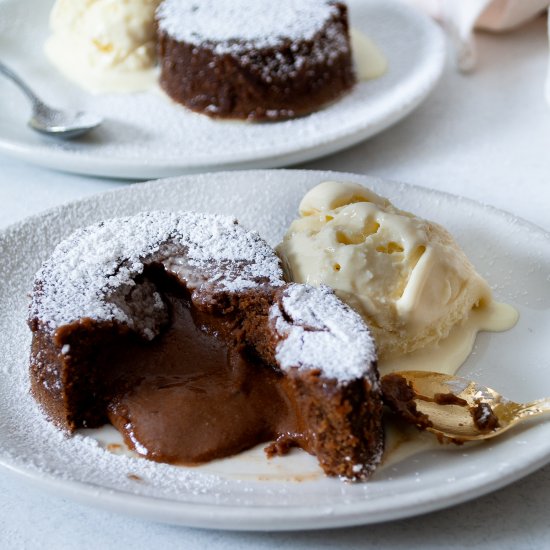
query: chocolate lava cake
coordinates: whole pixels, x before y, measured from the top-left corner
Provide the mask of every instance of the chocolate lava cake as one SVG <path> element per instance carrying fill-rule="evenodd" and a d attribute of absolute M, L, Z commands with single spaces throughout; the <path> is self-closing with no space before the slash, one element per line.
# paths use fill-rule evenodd
<path fill-rule="evenodd" d="M 110 422 L 122 433 L 128 446 L 144 457 L 161 462 L 192 465 L 238 453 L 257 444 L 272 441 L 266 449 L 267 455 L 282 454 L 295 445 L 316 456 L 325 473 L 351 480 L 365 480 L 381 459 L 383 440 L 381 418 L 382 406 L 374 343 L 364 321 L 326 288 L 284 283 L 278 256 L 257 234 L 244 229 L 232 218 L 192 213 L 151 212 L 107 221 L 79 230 L 60 244 L 36 275 L 28 321 L 33 334 L 30 364 L 31 391 L 49 418 L 69 433 L 81 427 L 97 427 Z"/>
<path fill-rule="evenodd" d="M 344 3 L 332 0 L 163 0 L 156 13 L 158 28 L 158 51 L 161 70 L 160 83 L 165 92 L 174 100 L 195 111 L 215 117 L 246 119 L 254 121 L 274 121 L 308 114 L 337 99 L 356 83 L 349 36 L 347 7 Z"/>

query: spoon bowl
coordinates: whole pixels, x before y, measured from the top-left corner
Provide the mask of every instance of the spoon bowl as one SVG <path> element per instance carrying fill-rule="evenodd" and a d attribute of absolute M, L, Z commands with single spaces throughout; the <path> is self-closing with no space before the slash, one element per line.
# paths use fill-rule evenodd
<path fill-rule="evenodd" d="M 550 412 L 550 398 L 541 399 L 524 404 L 516 403 L 505 398 L 495 390 L 466 379 L 445 374 L 425 371 L 403 371 L 386 375 L 382 379 L 382 389 L 385 402 L 398 416 L 422 429 L 435 433 L 440 439 L 453 441 L 457 443 L 487 439 L 500 435 L 520 422 L 530 418 Z"/>
<path fill-rule="evenodd" d="M 0 61 L 0 73 L 8 78 L 19 87 L 21 91 L 25 94 L 32 104 L 32 114 L 28 124 L 32 129 L 46 135 L 63 139 L 71 139 L 88 132 L 100 125 L 102 122 L 102 118 L 96 115 L 80 111 L 62 110 L 51 107 L 45 104 L 23 80 L 16 73 Z"/>
<path fill-rule="evenodd" d="M 31 128 L 41 133 L 64 139 L 71 139 L 88 132 L 101 124 L 102 120 L 99 116 L 89 113 L 81 111 L 77 111 L 61 110 L 49 107 L 43 104 L 35 104 L 33 107 L 33 112 L 28 124 Z"/>

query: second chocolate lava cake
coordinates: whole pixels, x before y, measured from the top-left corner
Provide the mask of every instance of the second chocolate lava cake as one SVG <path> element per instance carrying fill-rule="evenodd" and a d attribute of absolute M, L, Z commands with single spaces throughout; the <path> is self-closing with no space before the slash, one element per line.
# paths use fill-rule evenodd
<path fill-rule="evenodd" d="M 157 10 L 161 86 L 171 98 L 193 110 L 215 117 L 246 119 L 258 121 L 284 119 L 308 114 L 337 99 L 356 83 L 349 37 L 347 6 L 343 2 L 330 0 L 164 0 Z"/>

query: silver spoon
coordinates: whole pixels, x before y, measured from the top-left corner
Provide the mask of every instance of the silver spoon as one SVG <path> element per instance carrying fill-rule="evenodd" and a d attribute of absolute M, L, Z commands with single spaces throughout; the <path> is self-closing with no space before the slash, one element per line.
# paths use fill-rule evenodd
<path fill-rule="evenodd" d="M 419 371 L 402 371 L 386 375 L 382 379 L 382 389 L 386 404 L 405 420 L 439 436 L 457 442 L 487 439 L 500 435 L 520 422 L 537 416 L 550 413 L 550 398 L 542 399 L 523 404 L 508 400 L 494 390 L 466 379 L 440 373 Z"/>
<path fill-rule="evenodd" d="M 99 126 L 102 122 L 102 118 L 94 114 L 81 111 L 61 110 L 50 107 L 40 100 L 24 81 L 7 66 L 0 62 L 0 73 L 4 75 L 14 82 L 24 93 L 32 103 L 32 115 L 27 124 L 33 129 L 43 134 L 56 137 L 62 139 L 70 139 L 83 134 Z"/>

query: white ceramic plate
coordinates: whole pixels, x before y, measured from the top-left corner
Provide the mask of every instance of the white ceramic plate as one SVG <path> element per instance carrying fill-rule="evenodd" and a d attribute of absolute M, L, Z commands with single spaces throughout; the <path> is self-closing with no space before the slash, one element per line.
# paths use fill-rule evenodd
<path fill-rule="evenodd" d="M 444 64 L 445 50 L 441 30 L 424 16 L 393 0 L 349 0 L 352 24 L 372 37 L 389 60 L 389 71 L 382 77 L 373 81 L 360 83 L 348 96 L 326 108 L 307 117 L 279 123 L 255 124 L 216 121 L 193 113 L 171 102 L 160 92 L 95 96 L 85 93 L 59 75 L 42 53 L 42 45 L 48 34 L 48 16 L 52 0 L 0 0 L 0 50 L 2 58 L 28 80 L 43 97 L 55 105 L 86 109 L 102 114 L 107 119 L 103 127 L 85 138 L 69 142 L 52 141 L 26 128 L 29 108 L 23 95 L 8 81 L 0 78 L 0 151 L 48 167 L 85 174 L 142 179 L 210 170 L 276 167 L 313 159 L 343 149 L 379 132 L 411 112 L 427 95 L 437 82 Z"/>
<path fill-rule="evenodd" d="M 233 213 L 248 227 L 255 228 L 273 244 L 277 243 L 296 212 L 299 201 L 307 189 L 326 179 L 358 181 L 391 198 L 398 206 L 445 224 L 459 241 L 482 274 L 491 282 L 497 298 L 520 309 L 520 322 L 508 333 L 479 335 L 474 353 L 460 372 L 500 390 L 510 398 L 524 401 L 550 394 L 550 234 L 500 211 L 455 196 L 358 175 L 303 171 L 254 171 L 195 175 L 133 186 L 58 208 L 0 232 L 0 414 L 0 464 L 58 494 L 98 506 L 162 521 L 209 528 L 270 530 L 319 528 L 369 523 L 409 516 L 445 507 L 491 491 L 533 471 L 550 460 L 550 421 L 521 427 L 495 441 L 475 446 L 442 446 L 378 471 L 370 482 L 352 485 L 322 476 L 314 459 L 299 450 L 288 456 L 268 461 L 259 449 L 199 468 L 175 467 L 114 454 L 103 449 L 105 442 L 113 441 L 109 430 L 101 430 L 95 437 L 65 438 L 41 416 L 28 393 L 27 371 L 30 333 L 25 324 L 27 297 L 36 270 L 58 241 L 76 228 L 104 218 L 135 213 L 147 209 L 192 209 L 208 212 Z"/>

